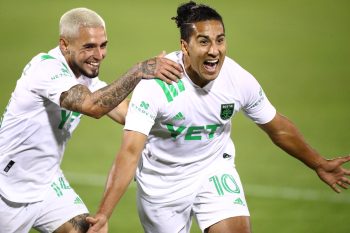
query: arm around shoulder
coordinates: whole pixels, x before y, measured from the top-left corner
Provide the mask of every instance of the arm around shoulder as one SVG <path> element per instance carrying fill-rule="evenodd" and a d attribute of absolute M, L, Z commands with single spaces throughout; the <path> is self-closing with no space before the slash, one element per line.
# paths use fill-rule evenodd
<path fill-rule="evenodd" d="M 142 62 L 138 63 L 131 68 L 120 78 L 103 88 L 91 93 L 87 87 L 79 84 L 74 86 L 67 91 L 62 93 L 60 97 L 60 106 L 72 111 L 76 111 L 95 118 L 99 118 L 106 114 L 119 105 L 134 89 L 141 79 L 148 79 L 158 77 L 169 82 L 169 80 L 177 80 L 177 77 L 181 77 L 182 69 L 180 65 L 162 56 L 152 58 Z"/>

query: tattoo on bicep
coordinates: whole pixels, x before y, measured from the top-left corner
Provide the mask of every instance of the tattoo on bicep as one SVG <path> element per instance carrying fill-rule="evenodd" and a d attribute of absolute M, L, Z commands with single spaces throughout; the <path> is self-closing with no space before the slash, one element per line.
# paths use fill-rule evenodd
<path fill-rule="evenodd" d="M 82 105 L 86 97 L 90 92 L 86 86 L 78 84 L 74 86 L 67 91 L 61 94 L 60 100 L 61 104 L 61 107 L 63 107 L 69 110 L 74 111 L 81 112 L 82 108 Z"/>
<path fill-rule="evenodd" d="M 89 215 L 87 214 L 83 214 L 76 216 L 68 221 L 73 227 L 73 229 L 80 233 L 84 233 L 88 231 L 89 225 L 90 224 L 86 221 L 86 217 Z"/>

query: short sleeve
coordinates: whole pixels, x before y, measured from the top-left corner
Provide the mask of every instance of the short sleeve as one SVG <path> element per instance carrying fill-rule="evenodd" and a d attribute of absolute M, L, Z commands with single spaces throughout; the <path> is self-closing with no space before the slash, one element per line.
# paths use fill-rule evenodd
<path fill-rule="evenodd" d="M 133 93 L 129 106 L 124 128 L 126 130 L 130 130 L 139 132 L 144 134 L 148 136 L 150 131 L 154 124 L 160 107 L 160 96 L 158 96 L 159 92 L 157 92 L 158 88 L 154 79 L 149 80 L 142 80 L 136 87 Z"/>
<path fill-rule="evenodd" d="M 41 96 L 50 100 L 60 106 L 60 99 L 61 93 L 67 91 L 73 86 L 79 84 L 74 76 L 66 65 L 58 60 L 54 58 L 50 58 L 45 60 L 39 61 L 33 69 L 28 69 L 30 79 L 28 82 L 30 90 L 35 93 Z"/>
<path fill-rule="evenodd" d="M 245 76 L 244 87 L 240 90 L 242 90 L 243 100 L 244 98 L 243 109 L 244 113 L 257 124 L 263 124 L 267 123 L 273 119 L 276 114 L 276 110 L 270 102 L 264 92 L 261 86 L 253 76 L 249 74 Z"/>

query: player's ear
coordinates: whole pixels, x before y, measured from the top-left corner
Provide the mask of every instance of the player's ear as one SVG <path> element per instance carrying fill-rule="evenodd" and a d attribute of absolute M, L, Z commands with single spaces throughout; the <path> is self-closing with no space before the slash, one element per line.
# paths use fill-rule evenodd
<path fill-rule="evenodd" d="M 189 55 L 188 48 L 188 44 L 185 40 L 181 39 L 181 49 L 183 53 L 183 54 L 188 55 Z"/>
<path fill-rule="evenodd" d="M 59 45 L 60 49 L 63 54 L 68 54 L 69 52 L 68 47 L 69 43 L 67 39 L 63 37 L 60 37 L 59 41 Z"/>

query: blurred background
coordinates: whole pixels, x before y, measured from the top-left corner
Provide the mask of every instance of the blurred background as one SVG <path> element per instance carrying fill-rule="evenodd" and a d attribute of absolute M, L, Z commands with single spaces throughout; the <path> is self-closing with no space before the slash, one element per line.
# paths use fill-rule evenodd
<path fill-rule="evenodd" d="M 215 8 L 224 17 L 228 46 L 228 55 L 254 75 L 263 87 L 270 100 L 282 114 L 287 115 L 299 128 L 309 143 L 327 158 L 349 154 L 350 108 L 350 2 L 346 0 L 264 0 L 217 0 L 213 1 L 199 1 Z M 109 83 L 128 70 L 135 63 L 157 55 L 163 50 L 170 52 L 179 49 L 179 33 L 174 22 L 170 18 L 176 15 L 176 9 L 182 1 L 141 0 L 127 1 L 92 1 L 88 0 L 60 1 L 10 1 L 0 0 L 0 50 L 1 56 L 0 111 L 3 112 L 22 70 L 32 57 L 40 52 L 46 52 L 58 45 L 58 22 L 63 13 L 74 7 L 87 7 L 96 11 L 106 20 L 108 36 L 108 54 L 101 68 L 100 78 Z M 350 191 L 337 194 L 320 181 L 315 173 L 274 146 L 262 131 L 241 113 L 233 119 L 232 136 L 236 145 L 236 164 L 242 180 L 250 209 L 253 233 L 345 233 L 350 232 L 349 217 Z M 121 141 L 122 126 L 116 124 L 106 117 L 99 120 L 83 117 L 81 124 L 75 132 L 67 148 L 62 167 L 71 185 L 82 198 L 93 214 L 96 210 L 103 192 L 105 179 Z M 135 184 L 131 184 L 126 194 L 116 209 L 110 221 L 110 232 L 134 233 L 143 232 L 137 216 L 135 201 Z M 194 220 L 192 233 L 200 232 Z"/>

